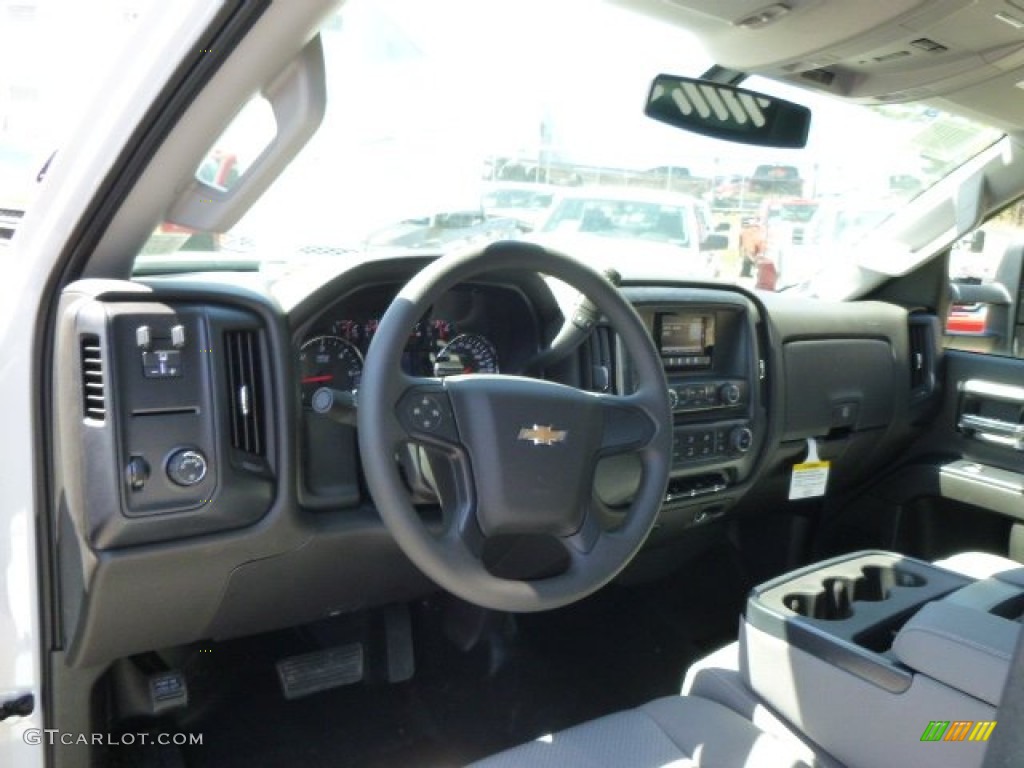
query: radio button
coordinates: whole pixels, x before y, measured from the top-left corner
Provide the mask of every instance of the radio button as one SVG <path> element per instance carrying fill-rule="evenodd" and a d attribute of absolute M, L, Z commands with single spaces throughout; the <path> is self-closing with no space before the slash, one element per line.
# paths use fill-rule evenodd
<path fill-rule="evenodd" d="M 739 403 L 741 398 L 741 391 L 738 385 L 734 383 L 725 383 L 719 390 L 719 397 L 722 403 L 729 406 L 735 405 Z"/>
<path fill-rule="evenodd" d="M 739 453 L 746 453 L 752 447 L 753 441 L 753 434 L 749 428 L 743 427 L 735 427 L 730 434 L 730 447 L 735 451 Z"/>

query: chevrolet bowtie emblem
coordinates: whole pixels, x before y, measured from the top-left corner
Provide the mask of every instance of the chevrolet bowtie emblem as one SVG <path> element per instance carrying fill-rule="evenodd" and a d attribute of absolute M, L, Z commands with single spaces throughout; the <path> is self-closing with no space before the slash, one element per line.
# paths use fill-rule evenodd
<path fill-rule="evenodd" d="M 518 439 L 531 442 L 535 445 L 553 445 L 565 441 L 568 434 L 568 430 L 559 430 L 553 429 L 551 425 L 545 426 L 535 425 L 531 428 L 521 428 L 518 434 Z"/>

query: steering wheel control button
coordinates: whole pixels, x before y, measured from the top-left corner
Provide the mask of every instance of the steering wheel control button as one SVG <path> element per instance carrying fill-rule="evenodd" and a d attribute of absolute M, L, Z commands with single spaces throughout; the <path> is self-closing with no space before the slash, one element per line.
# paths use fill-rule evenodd
<path fill-rule="evenodd" d="M 167 475 L 171 481 L 180 486 L 187 487 L 197 485 L 206 477 L 208 470 L 208 464 L 206 458 L 201 451 L 194 449 L 179 449 L 172 454 L 167 463 L 166 469 Z"/>
<path fill-rule="evenodd" d="M 441 427 L 443 420 L 443 414 L 440 404 L 435 397 L 428 395 L 423 395 L 412 402 L 409 413 L 410 420 L 417 428 L 427 432 L 432 432 Z"/>
<path fill-rule="evenodd" d="M 429 435 L 448 440 L 457 439 L 453 416 L 445 394 L 441 392 L 414 391 L 407 394 L 399 404 L 399 415 L 405 429 L 411 434 Z"/>

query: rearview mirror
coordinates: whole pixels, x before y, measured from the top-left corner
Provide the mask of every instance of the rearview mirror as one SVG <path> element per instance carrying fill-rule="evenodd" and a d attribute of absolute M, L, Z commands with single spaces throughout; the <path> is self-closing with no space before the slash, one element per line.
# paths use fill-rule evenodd
<path fill-rule="evenodd" d="M 733 86 L 692 78 L 661 74 L 654 79 L 644 112 L 649 117 L 672 126 L 709 137 L 738 143 L 777 148 L 801 148 L 806 145 L 811 114 L 808 108 L 791 102 Z"/>

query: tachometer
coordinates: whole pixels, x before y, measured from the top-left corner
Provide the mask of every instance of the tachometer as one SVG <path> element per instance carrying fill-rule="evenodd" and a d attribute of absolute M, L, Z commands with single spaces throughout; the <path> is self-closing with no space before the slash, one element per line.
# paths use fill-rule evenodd
<path fill-rule="evenodd" d="M 303 405 L 309 405 L 314 392 L 321 387 L 327 386 L 340 391 L 352 391 L 358 387 L 363 368 L 363 359 L 358 349 L 351 343 L 340 337 L 331 335 L 312 337 L 301 345 L 299 358 L 302 396 Z"/>
<path fill-rule="evenodd" d="M 477 373 L 498 373 L 498 361 L 496 349 L 492 343 L 482 335 L 469 333 L 458 335 L 437 354 L 434 366 L 434 374 L 441 377 L 451 375 Z"/>

